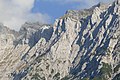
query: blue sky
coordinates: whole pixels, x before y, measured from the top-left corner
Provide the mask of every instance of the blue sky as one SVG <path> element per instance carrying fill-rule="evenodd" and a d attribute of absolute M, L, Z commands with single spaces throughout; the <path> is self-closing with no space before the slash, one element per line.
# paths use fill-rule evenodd
<path fill-rule="evenodd" d="M 59 17 L 64 15 L 66 11 L 70 9 L 71 10 L 72 8 L 72 10 L 76 9 L 74 10 L 78 9 L 77 10 L 91 7 L 92 6 L 99 3 L 100 2 L 109 3 L 107 2 L 111 2 L 114 0 L 35 0 L 34 6 L 35 5 L 32 10 L 33 13 L 37 13 L 41 12 L 43 14 L 48 14 L 49 15 L 51 19 L 51 20 L 49 21 L 53 23 L 56 18 L 60 18 Z"/>
<path fill-rule="evenodd" d="M 39 13 L 40 12 L 44 14 L 46 13 L 47 14 L 52 18 L 52 23 L 54 20 L 54 19 L 58 18 L 64 14 L 67 10 L 72 9 L 76 9 L 75 5 L 79 5 L 79 3 L 73 3 L 67 4 L 63 4 L 56 2 L 53 3 L 52 1 L 47 1 L 49 2 L 44 1 L 36 0 L 34 8 L 33 7 L 32 12 L 36 13 L 37 11 Z"/>

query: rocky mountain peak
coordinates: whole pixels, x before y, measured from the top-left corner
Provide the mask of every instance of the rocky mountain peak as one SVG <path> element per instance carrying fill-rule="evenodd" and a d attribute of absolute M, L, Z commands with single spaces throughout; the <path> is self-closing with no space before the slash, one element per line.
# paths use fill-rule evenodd
<path fill-rule="evenodd" d="M 8 41 L 6 38 L 10 36 L 1 37 L 0 39 L 1 43 L 3 43 L 1 47 L 0 49 L 0 59 L 1 57 L 0 64 L 0 79 L 3 80 L 58 80 L 119 80 L 120 78 L 120 36 L 119 15 L 119 0 L 117 0 L 111 4 L 106 4 L 100 3 L 94 6 L 89 9 L 79 10 L 68 10 L 65 15 L 61 17 L 55 21 L 54 25 L 45 25 L 38 23 L 30 23 L 28 22 L 23 25 L 19 32 L 18 31 L 19 35 L 16 40 L 11 40 L 11 36 Z M 7 45 L 4 47 L 2 47 L 3 45 Z M 15 45 L 12 44 L 14 41 Z"/>
<path fill-rule="evenodd" d="M 1 22 L 0 24 L 0 33 L 5 34 L 6 33 L 10 33 L 10 29 L 2 24 Z"/>

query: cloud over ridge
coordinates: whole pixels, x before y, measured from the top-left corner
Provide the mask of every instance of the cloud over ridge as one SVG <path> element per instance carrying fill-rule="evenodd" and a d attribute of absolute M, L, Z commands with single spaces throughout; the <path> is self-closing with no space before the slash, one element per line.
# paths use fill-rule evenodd
<path fill-rule="evenodd" d="M 40 12 L 42 11 L 35 13 L 31 12 L 32 8 L 36 5 L 34 4 L 37 0 L 1 0 L 0 1 L 0 23 L 2 23 L 6 26 L 12 29 L 19 30 L 22 24 L 23 24 L 27 21 L 33 22 L 37 22 L 38 21 L 42 23 L 50 22 L 51 18 L 48 14 L 50 13 L 44 14 Z M 111 2 L 114 0 L 39 0 L 37 1 L 45 1 L 47 3 L 51 2 L 56 4 L 57 3 L 68 5 L 70 3 L 80 3 L 80 5 L 79 6 L 75 5 L 76 8 L 80 9 L 87 8 L 94 5 L 99 2 Z M 62 4 L 61 6 L 63 6 Z M 49 5 L 48 7 L 50 7 Z M 82 4 L 84 5 L 81 5 Z"/>
<path fill-rule="evenodd" d="M 24 22 L 28 21 L 37 22 L 35 21 L 40 21 L 41 23 L 45 23 L 49 18 L 50 17 L 46 14 L 38 13 L 32 13 L 31 10 L 34 6 L 34 1 L 36 0 L 0 0 L 0 22 L 4 24 L 6 26 L 12 29 L 19 30 L 19 29 Z"/>

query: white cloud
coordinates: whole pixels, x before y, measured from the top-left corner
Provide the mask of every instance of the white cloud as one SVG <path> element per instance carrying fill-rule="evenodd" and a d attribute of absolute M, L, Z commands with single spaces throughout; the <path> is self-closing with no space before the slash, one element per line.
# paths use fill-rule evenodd
<path fill-rule="evenodd" d="M 0 0 L 0 22 L 1 22 L 6 26 L 12 29 L 19 30 L 19 29 L 24 22 L 28 21 L 32 21 L 36 22 L 34 21 L 39 21 L 43 23 L 47 21 L 50 17 L 46 14 L 36 13 L 31 13 L 31 9 L 33 8 L 34 4 L 34 0 Z"/>

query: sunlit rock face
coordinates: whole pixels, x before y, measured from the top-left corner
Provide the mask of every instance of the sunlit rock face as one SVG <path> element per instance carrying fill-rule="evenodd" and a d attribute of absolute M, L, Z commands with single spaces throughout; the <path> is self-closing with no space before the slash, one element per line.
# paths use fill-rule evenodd
<path fill-rule="evenodd" d="M 96 5 L 89 9 L 81 10 L 68 10 L 65 15 L 56 20 L 54 24 L 53 25 L 41 24 L 37 22 L 35 23 L 31 23 L 27 22 L 23 25 L 22 26 L 19 32 L 14 31 L 9 29 L 0 23 L 0 80 L 119 80 L 120 78 L 120 41 L 120 21 L 119 14 L 120 9 L 119 4 L 120 4 L 119 0 L 115 0 L 112 4 L 108 4 L 100 3 Z"/>

